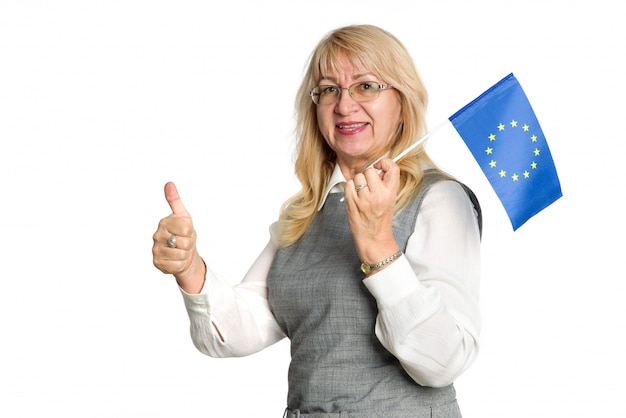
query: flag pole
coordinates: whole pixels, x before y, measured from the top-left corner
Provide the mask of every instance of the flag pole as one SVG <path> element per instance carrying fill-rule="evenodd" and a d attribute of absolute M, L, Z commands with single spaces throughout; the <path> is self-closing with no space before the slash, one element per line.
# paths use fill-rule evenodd
<path fill-rule="evenodd" d="M 439 130 L 449 122 L 446 120 L 427 133 L 421 137 L 414 143 L 398 155 L 391 160 L 396 163 L 410 152 L 422 144 L 432 135 Z"/>
<path fill-rule="evenodd" d="M 449 122 L 448 119 L 441 123 L 424 135 L 417 140 L 411 145 L 398 155 L 391 160 L 396 163 L 402 158 L 416 148 L 422 144 L 431 136 L 439 130 Z M 368 169 L 373 167 L 379 160 L 377 160 L 361 172 L 363 172 Z M 340 201 L 343 202 L 344 200 L 343 196 Z M 382 170 L 378 170 L 379 173 Z"/>
<path fill-rule="evenodd" d="M 449 119 L 447 119 L 443 122 L 442 122 L 433 129 L 421 137 L 403 151 L 398 155 L 391 160 L 396 163 L 402 158 L 419 146 L 423 144 L 427 139 L 439 130 L 449 122 Z M 374 162 L 366 167 L 361 173 L 365 172 L 368 169 L 373 167 L 376 163 L 380 161 L 380 159 Z M 378 170 L 379 173 L 382 170 Z"/>

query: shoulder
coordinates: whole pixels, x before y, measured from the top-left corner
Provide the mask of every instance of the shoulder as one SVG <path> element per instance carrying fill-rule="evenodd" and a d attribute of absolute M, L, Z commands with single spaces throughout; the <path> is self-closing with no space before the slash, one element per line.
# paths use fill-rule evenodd
<path fill-rule="evenodd" d="M 440 181 L 432 185 L 424 197 L 424 201 L 449 203 L 454 204 L 461 204 L 465 202 L 471 202 L 469 198 L 468 194 L 462 184 L 457 181 L 449 179 L 451 180 L 446 180 Z"/>
<path fill-rule="evenodd" d="M 423 198 L 419 212 L 421 221 L 433 224 L 438 224 L 445 223 L 449 224 L 459 222 L 464 225 L 476 225 L 480 227 L 482 222 L 480 207 L 477 200 L 469 188 L 466 189 L 462 184 L 454 180 L 445 180 L 433 184 Z"/>

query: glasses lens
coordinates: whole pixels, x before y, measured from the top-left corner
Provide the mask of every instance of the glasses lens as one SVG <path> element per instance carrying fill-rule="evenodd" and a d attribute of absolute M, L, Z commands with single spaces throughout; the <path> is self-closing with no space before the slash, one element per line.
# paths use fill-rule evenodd
<path fill-rule="evenodd" d="M 331 85 L 323 85 L 316 87 L 312 90 L 316 93 L 317 99 L 317 104 L 331 104 L 336 102 L 339 96 L 341 90 L 339 87 Z"/>
<path fill-rule="evenodd" d="M 377 98 L 379 94 L 379 87 L 378 83 L 372 82 L 360 82 L 353 84 L 350 88 L 352 95 L 353 99 L 358 102 L 368 101 Z"/>
<path fill-rule="evenodd" d="M 359 102 L 363 102 L 373 100 L 377 98 L 380 92 L 380 88 L 378 82 L 359 82 L 349 86 L 350 95 L 353 100 Z M 331 85 L 322 85 L 313 88 L 309 93 L 314 103 L 323 105 L 336 103 L 338 100 L 342 90 L 340 87 Z"/>

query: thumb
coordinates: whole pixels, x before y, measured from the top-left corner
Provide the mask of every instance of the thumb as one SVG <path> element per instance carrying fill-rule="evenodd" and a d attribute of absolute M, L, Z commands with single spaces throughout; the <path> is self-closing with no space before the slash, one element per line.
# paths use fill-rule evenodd
<path fill-rule="evenodd" d="M 380 178 L 385 185 L 397 188 L 399 187 L 400 179 L 400 170 L 398 165 L 389 159 L 383 159 L 375 164 L 374 168 L 378 170 L 378 174 Z"/>
<path fill-rule="evenodd" d="M 166 199 L 174 215 L 181 217 L 190 217 L 190 215 L 183 204 L 178 193 L 178 190 L 173 182 L 168 182 L 165 186 L 164 190 Z"/>

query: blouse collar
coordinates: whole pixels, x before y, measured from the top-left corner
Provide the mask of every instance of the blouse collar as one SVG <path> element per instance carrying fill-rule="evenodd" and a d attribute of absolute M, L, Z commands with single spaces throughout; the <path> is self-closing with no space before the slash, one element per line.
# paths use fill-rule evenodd
<path fill-rule="evenodd" d="M 324 197 L 317 211 L 321 210 L 327 198 L 329 193 L 335 193 L 344 191 L 344 186 L 346 181 L 344 177 L 340 168 L 339 164 L 335 164 L 335 167 L 330 179 L 325 192 Z"/>

